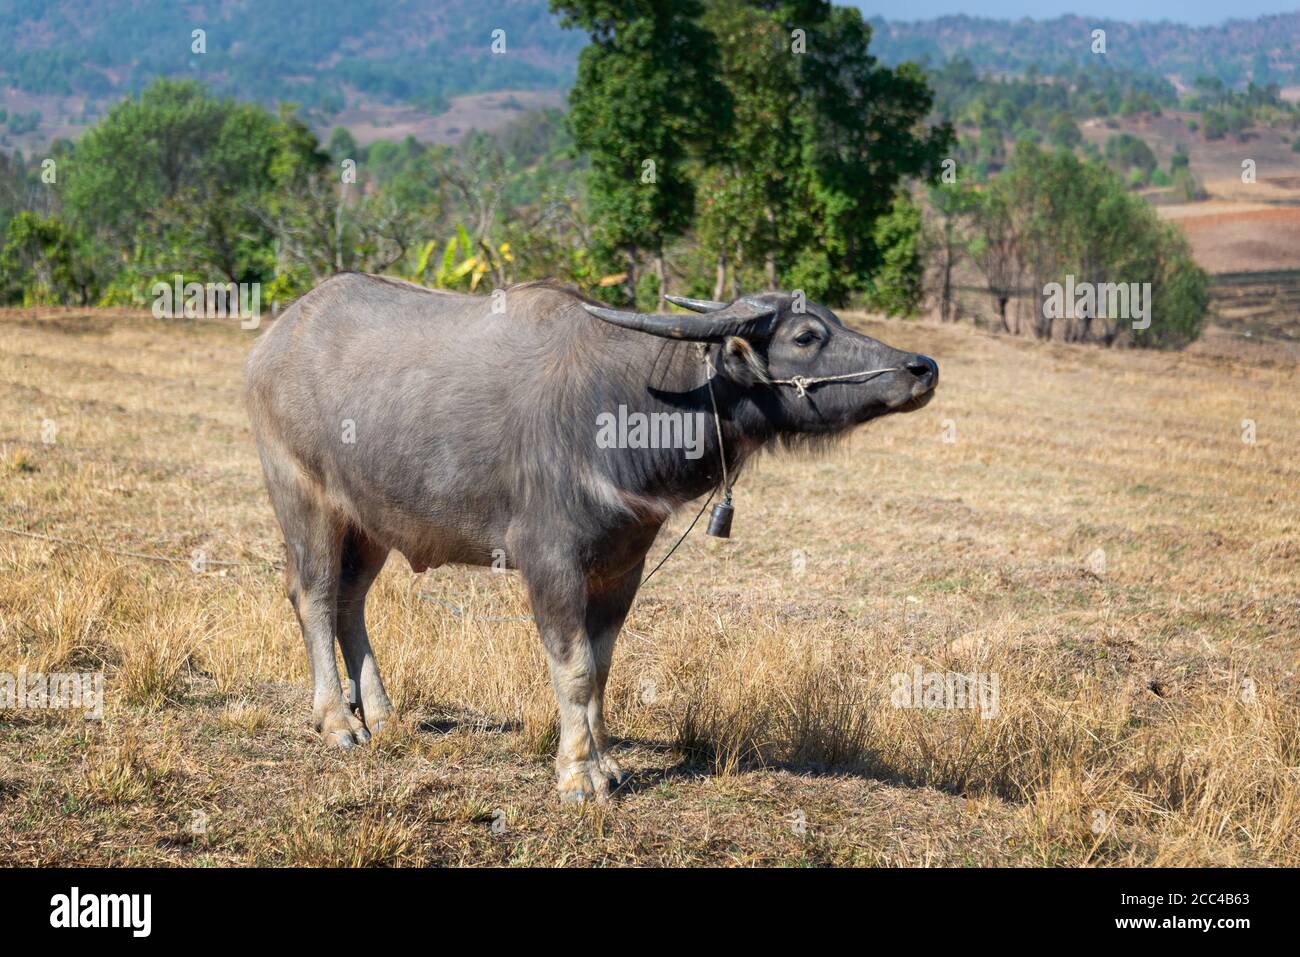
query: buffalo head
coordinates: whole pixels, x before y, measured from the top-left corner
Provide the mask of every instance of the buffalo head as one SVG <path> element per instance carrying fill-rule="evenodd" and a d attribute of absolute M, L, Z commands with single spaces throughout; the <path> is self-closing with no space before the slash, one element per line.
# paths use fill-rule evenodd
<path fill-rule="evenodd" d="M 779 433 L 833 433 L 889 412 L 912 411 L 927 403 L 938 381 L 938 366 L 929 356 L 902 351 L 848 329 L 830 309 L 787 293 L 764 293 L 744 297 L 728 303 L 667 296 L 668 300 L 696 314 L 650 314 L 620 311 L 587 303 L 587 311 L 612 324 L 667 338 L 719 344 L 715 360 L 719 376 L 753 398 Z"/>

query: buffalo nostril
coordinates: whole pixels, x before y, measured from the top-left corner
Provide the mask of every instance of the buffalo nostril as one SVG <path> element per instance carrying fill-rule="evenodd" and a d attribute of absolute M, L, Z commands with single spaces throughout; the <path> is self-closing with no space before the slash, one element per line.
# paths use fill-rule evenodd
<path fill-rule="evenodd" d="M 931 385 L 937 382 L 938 374 L 938 367 L 934 360 L 927 356 L 921 355 L 916 355 L 906 363 L 905 368 L 917 378 L 926 382 Z"/>

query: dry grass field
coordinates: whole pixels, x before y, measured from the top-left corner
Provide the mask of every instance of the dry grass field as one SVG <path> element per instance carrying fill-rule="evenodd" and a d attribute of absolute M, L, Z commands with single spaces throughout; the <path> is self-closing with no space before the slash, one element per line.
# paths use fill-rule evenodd
<path fill-rule="evenodd" d="M 1167 208 L 1165 215 L 1179 226 L 1187 236 L 1196 262 L 1212 274 L 1300 269 L 1300 206 L 1269 206 L 1257 204 L 1211 202 Z"/>
<path fill-rule="evenodd" d="M 0 864 L 723 865 L 1300 865 L 1300 405 L 1295 352 L 1215 334 L 1180 355 L 1031 343 L 938 324 L 860 321 L 868 333 L 938 358 L 943 382 L 925 410 L 874 423 L 820 458 L 765 457 L 739 482 L 734 539 L 717 543 L 697 530 L 641 595 L 618 647 L 608 701 L 619 760 L 631 776 L 610 803 L 564 807 L 553 797 L 554 708 L 542 655 L 513 575 L 445 568 L 417 576 L 394 555 L 372 594 L 370 634 L 402 720 L 368 747 L 327 753 L 310 730 L 306 656 L 276 569 L 281 549 L 238 396 L 239 368 L 254 335 L 236 327 L 102 311 L 0 312 L 0 524 L 47 538 L 0 533 L 0 672 L 105 672 L 103 720 L 64 710 L 0 711 Z M 894 708 L 890 676 L 915 669 L 997 676 L 997 710 Z M 694 512 L 675 519 L 651 556 L 661 555 Z"/>
<path fill-rule="evenodd" d="M 424 143 L 453 144 L 460 142 L 471 130 L 493 132 L 517 119 L 527 110 L 539 110 L 564 107 L 565 97 L 561 90 L 502 90 L 489 93 L 467 94 L 450 98 L 448 110 L 436 115 L 409 105 L 383 103 L 349 92 L 349 102 L 344 111 L 330 119 L 330 126 L 316 131 L 324 141 L 334 127 L 345 126 L 362 146 L 381 139 L 399 142 L 410 136 Z"/>
<path fill-rule="evenodd" d="M 1101 147 L 1112 137 L 1121 133 L 1129 133 L 1143 139 L 1155 153 L 1161 167 L 1167 170 L 1174 151 L 1180 147 L 1188 153 L 1191 171 L 1202 184 L 1212 199 L 1246 203 L 1269 202 L 1294 202 L 1297 197 L 1300 158 L 1290 147 L 1296 136 L 1292 131 L 1256 126 L 1249 129 L 1244 139 L 1231 135 L 1215 140 L 1207 140 L 1202 132 L 1189 130 L 1188 122 L 1201 122 L 1201 114 L 1178 110 L 1166 110 L 1160 115 L 1141 114 L 1137 116 L 1105 119 L 1095 118 L 1082 121 L 1079 128 L 1085 139 Z M 1253 182 L 1242 182 L 1242 162 L 1246 159 L 1254 160 L 1257 176 Z"/>

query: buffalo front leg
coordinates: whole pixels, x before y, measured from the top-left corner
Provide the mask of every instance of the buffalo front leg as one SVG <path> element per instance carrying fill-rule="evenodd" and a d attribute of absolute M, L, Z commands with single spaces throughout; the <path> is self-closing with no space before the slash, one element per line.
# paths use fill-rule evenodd
<path fill-rule="evenodd" d="M 557 788 L 562 800 L 578 802 L 608 797 L 611 782 L 588 722 L 589 707 L 595 694 L 595 662 L 590 643 L 578 635 L 556 649 L 557 642 L 547 643 L 547 659 L 559 713 L 560 732 L 556 758 Z"/>
<path fill-rule="evenodd" d="M 610 671 L 615 643 L 640 585 L 643 563 L 638 565 L 620 580 L 610 583 L 600 583 L 605 587 L 598 589 L 589 587 L 587 609 L 587 631 L 591 641 L 596 672 L 596 682 L 594 692 L 588 706 L 588 724 L 599 755 L 600 764 L 607 776 L 617 782 L 622 779 L 622 770 L 611 754 L 611 744 L 604 717 L 605 691 Z"/>
<path fill-rule="evenodd" d="M 592 714 L 601 715 L 602 673 L 607 677 L 613 637 L 598 642 L 592 631 L 595 624 L 606 626 L 616 618 L 620 624 L 624 612 L 612 615 L 602 610 L 603 602 L 590 607 L 587 583 L 581 571 L 561 558 L 549 563 L 535 559 L 530 564 L 521 564 L 535 619 L 544 646 L 558 708 L 560 732 L 556 759 L 557 785 L 562 801 L 578 801 L 607 798 L 612 783 L 617 784 L 616 767 L 605 759 L 591 723 Z M 603 717 L 598 717 L 597 728 L 604 737 Z"/>

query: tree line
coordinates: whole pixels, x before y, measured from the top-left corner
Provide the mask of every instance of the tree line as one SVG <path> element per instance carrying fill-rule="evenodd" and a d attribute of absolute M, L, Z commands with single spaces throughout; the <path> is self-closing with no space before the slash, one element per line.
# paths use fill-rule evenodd
<path fill-rule="evenodd" d="M 871 30 L 857 11 L 811 0 L 699 3 L 694 0 L 555 0 L 556 13 L 588 34 L 567 112 L 528 113 L 496 134 L 472 133 L 455 147 L 383 140 L 362 147 L 341 127 L 322 143 L 290 104 L 274 110 L 215 96 L 194 80 L 160 80 L 114 107 L 75 143 L 58 142 L 45 158 L 0 157 L 0 300 L 9 303 L 136 304 L 158 280 L 261 282 L 263 301 L 287 302 L 335 271 L 385 272 L 443 288 L 476 290 L 544 276 L 573 281 L 614 304 L 662 307 L 666 290 L 716 299 L 779 286 L 834 305 L 859 304 L 897 315 L 914 315 L 930 297 L 949 318 L 952 276 L 988 266 L 990 299 L 1008 332 L 1016 329 L 1005 309 L 1019 283 L 1069 269 L 1097 276 L 1159 278 L 1153 332 L 1125 337 L 1096 323 L 1066 338 L 1155 345 L 1184 342 L 1199 324 L 1186 247 L 1135 198 L 1101 164 L 1035 149 L 1000 172 L 966 162 L 953 129 L 937 112 L 928 78 L 915 65 L 884 67 L 870 54 Z M 1068 204 L 1031 182 L 1048 171 L 1065 194 L 1087 182 L 1089 200 Z M 929 266 L 946 262 L 947 287 Z"/>

